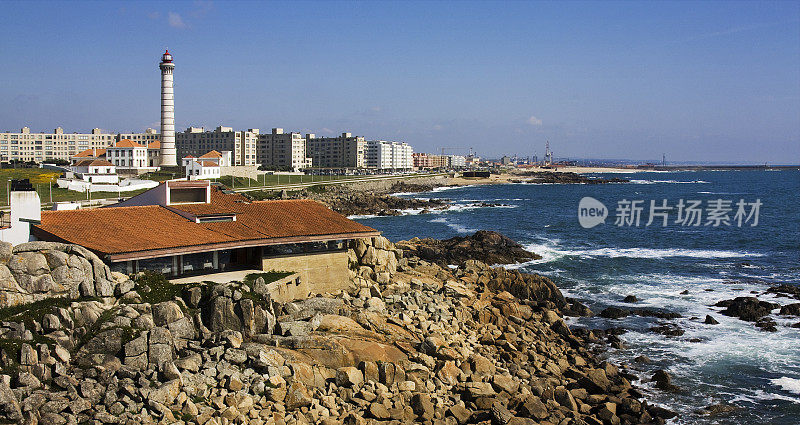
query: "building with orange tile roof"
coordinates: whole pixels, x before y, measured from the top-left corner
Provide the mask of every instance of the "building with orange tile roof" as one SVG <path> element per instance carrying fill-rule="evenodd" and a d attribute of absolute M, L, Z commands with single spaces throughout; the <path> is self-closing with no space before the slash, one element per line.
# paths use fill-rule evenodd
<path fill-rule="evenodd" d="M 207 181 L 166 181 L 153 189 L 109 207 L 69 211 L 44 211 L 40 223 L 34 226 L 32 233 L 37 239 L 78 244 L 92 250 L 107 262 L 113 270 L 128 273 L 151 270 L 173 277 L 243 269 L 262 270 L 283 270 L 299 273 L 305 285 L 316 282 L 324 283 L 326 290 L 342 289 L 349 283 L 347 248 L 349 240 L 379 236 L 378 231 L 349 219 L 312 200 L 252 201 L 240 194 L 226 190 Z M 319 288 L 307 287 L 308 292 L 320 292 Z"/>

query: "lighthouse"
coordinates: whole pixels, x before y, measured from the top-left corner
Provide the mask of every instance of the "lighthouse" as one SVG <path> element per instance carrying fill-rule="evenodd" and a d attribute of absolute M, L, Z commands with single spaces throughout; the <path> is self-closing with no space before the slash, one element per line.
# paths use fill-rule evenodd
<path fill-rule="evenodd" d="M 174 99 L 173 82 L 173 74 L 174 66 L 171 54 L 166 50 L 159 65 L 161 72 L 161 152 L 160 166 L 177 166 L 175 143 Z"/>

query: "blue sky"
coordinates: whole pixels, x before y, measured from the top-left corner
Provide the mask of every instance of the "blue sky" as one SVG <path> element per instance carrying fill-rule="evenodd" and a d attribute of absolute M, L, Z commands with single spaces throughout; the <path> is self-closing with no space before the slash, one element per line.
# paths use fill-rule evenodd
<path fill-rule="evenodd" d="M 364 2 L 70 2 L 0 2 L 0 15 L 4 16 L 0 53 L 4 59 L 0 89 L 0 130 L 14 130 L 28 124 L 34 131 L 49 131 L 59 125 L 72 132 L 98 127 L 113 131 L 138 131 L 159 125 L 159 56 L 167 46 L 175 56 L 176 127 L 228 125 L 238 129 L 279 127 L 330 136 L 347 130 L 371 139 L 406 140 L 418 151 L 464 153 L 470 146 L 483 156 L 543 154 L 546 139 L 558 156 L 602 158 L 659 159 L 686 161 L 800 163 L 800 3 L 796 2 Z"/>

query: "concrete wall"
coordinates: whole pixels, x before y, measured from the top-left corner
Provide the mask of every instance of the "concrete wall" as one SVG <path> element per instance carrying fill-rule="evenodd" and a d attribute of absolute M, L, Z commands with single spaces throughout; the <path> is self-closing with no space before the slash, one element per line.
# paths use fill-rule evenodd
<path fill-rule="evenodd" d="M 291 255 L 264 257 L 262 261 L 262 268 L 266 271 L 274 270 L 279 271 L 291 271 L 299 274 L 302 282 L 294 288 L 295 298 L 304 298 L 311 294 L 333 292 L 347 288 L 350 284 L 350 277 L 348 269 L 348 255 L 346 250 L 331 252 L 307 253 Z"/>

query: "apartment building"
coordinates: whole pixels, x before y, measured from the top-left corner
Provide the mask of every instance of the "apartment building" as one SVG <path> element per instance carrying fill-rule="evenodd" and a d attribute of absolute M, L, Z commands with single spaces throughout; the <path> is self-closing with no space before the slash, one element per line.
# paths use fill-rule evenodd
<path fill-rule="evenodd" d="M 22 161 L 46 162 L 58 159 L 68 161 L 73 156 L 88 149 L 104 149 L 116 140 L 116 134 L 105 133 L 96 127 L 91 133 L 65 133 L 61 127 L 56 128 L 53 133 L 32 133 L 29 127 L 23 127 L 19 133 L 8 132 L 0 133 L 0 161 L 7 161 L 15 160 Z"/>
<path fill-rule="evenodd" d="M 144 145 L 148 145 L 153 142 L 160 141 L 160 135 L 157 130 L 151 128 L 147 128 L 144 133 L 119 133 L 116 137 L 116 142 L 123 140 L 130 140 L 137 143 Z"/>
<path fill-rule="evenodd" d="M 249 129 L 245 131 L 235 131 L 230 127 L 219 126 L 213 131 L 206 130 L 202 127 L 188 127 L 185 132 L 176 133 L 176 145 L 178 157 L 182 158 L 190 155 L 199 156 L 212 150 L 232 152 L 232 166 L 257 165 L 257 148 L 259 129 Z"/>
<path fill-rule="evenodd" d="M 466 161 L 466 157 L 461 155 L 447 155 L 448 162 L 448 166 L 451 168 L 463 168 L 467 166 Z"/>
<path fill-rule="evenodd" d="M 312 160 L 314 167 L 329 168 L 360 168 L 365 167 L 365 158 L 364 154 L 366 142 L 363 136 L 353 136 L 350 132 L 342 133 L 340 137 L 318 137 L 314 134 L 306 134 L 306 153 Z"/>
<path fill-rule="evenodd" d="M 365 145 L 365 163 L 366 167 L 384 171 L 410 171 L 413 166 L 413 148 L 406 143 L 390 141 L 367 141 Z"/>
<path fill-rule="evenodd" d="M 413 161 L 413 167 L 416 169 L 430 169 L 447 168 L 449 165 L 449 161 L 447 156 L 441 155 L 436 155 L 424 153 L 412 153 Z"/>
<path fill-rule="evenodd" d="M 300 133 L 294 132 L 285 133 L 282 128 L 273 128 L 271 133 L 259 134 L 258 138 L 257 153 L 257 159 L 260 164 L 266 167 L 288 168 L 295 172 L 312 166 L 312 158 L 306 156 L 306 140 Z"/>

